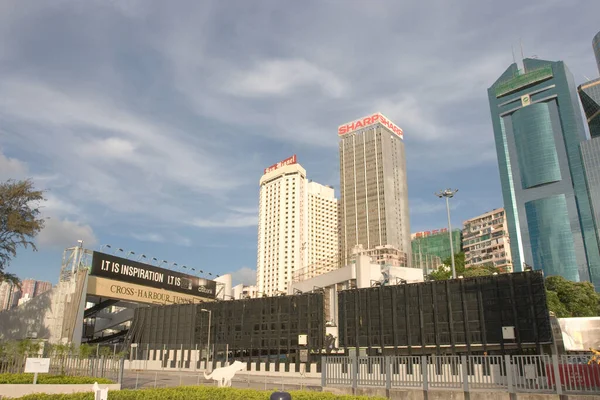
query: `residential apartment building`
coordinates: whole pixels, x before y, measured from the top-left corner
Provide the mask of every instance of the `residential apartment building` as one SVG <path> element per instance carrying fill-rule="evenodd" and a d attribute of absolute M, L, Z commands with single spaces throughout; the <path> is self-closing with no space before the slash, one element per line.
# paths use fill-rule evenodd
<path fill-rule="evenodd" d="M 361 246 L 367 250 L 383 246 L 391 246 L 402 253 L 402 266 L 410 266 L 411 260 L 410 229 L 405 150 L 402 130 L 379 112 L 370 116 L 342 125 L 338 128 L 340 164 L 340 265 L 347 265 L 352 258 L 354 247 Z"/>
<path fill-rule="evenodd" d="M 514 62 L 488 90 L 497 154 L 514 270 L 521 271 L 525 265 L 543 270 L 546 276 L 559 275 L 571 281 L 591 281 L 600 290 L 600 254 L 592 210 L 588 194 L 580 147 L 581 143 L 587 139 L 579 106 L 573 77 L 564 63 L 535 59 L 524 59 L 522 70 Z"/>
<path fill-rule="evenodd" d="M 260 181 L 257 269 L 257 290 L 260 295 L 271 296 L 286 293 L 288 286 L 299 271 L 303 271 L 311 276 L 330 271 L 333 267 L 337 267 L 336 259 L 338 254 L 337 201 L 334 196 L 333 188 L 308 181 L 306 177 L 306 170 L 298 163 L 295 155 L 266 169 Z"/>
<path fill-rule="evenodd" d="M 13 285 L 8 282 L 4 281 L 0 283 L 0 311 L 3 311 L 9 309 L 9 306 L 11 301 L 11 297 L 13 289 Z"/>
<path fill-rule="evenodd" d="M 463 251 L 465 254 L 465 266 L 469 267 L 481 265 L 492 265 L 506 272 L 512 272 L 513 270 L 506 216 L 504 208 L 499 208 L 465 221 L 463 225 Z"/>

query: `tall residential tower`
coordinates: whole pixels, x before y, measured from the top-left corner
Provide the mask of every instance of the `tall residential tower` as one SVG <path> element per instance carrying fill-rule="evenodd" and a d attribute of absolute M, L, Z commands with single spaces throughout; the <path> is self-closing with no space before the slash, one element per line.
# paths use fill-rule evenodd
<path fill-rule="evenodd" d="M 379 112 L 367 117 L 342 125 L 338 128 L 340 161 L 340 265 L 347 265 L 350 261 L 354 248 L 360 245 L 366 250 L 389 245 L 403 253 L 403 266 L 411 266 L 411 243 L 405 153 L 402 130 Z"/>
<path fill-rule="evenodd" d="M 563 62 L 554 62 L 535 59 L 524 59 L 522 71 L 513 63 L 488 90 L 505 210 L 509 232 L 514 271 L 520 271 L 526 266 L 543 270 L 547 276 L 560 275 L 572 281 L 590 280 L 598 287 L 600 283 L 600 257 L 589 198 L 587 192 L 580 148 L 580 144 L 586 137 L 572 75 Z"/>

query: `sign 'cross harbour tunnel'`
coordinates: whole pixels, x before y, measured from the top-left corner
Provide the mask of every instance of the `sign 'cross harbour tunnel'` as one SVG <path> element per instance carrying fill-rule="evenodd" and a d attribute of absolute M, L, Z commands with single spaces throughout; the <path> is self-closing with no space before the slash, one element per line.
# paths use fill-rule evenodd
<path fill-rule="evenodd" d="M 107 254 L 98 252 L 93 252 L 92 265 L 90 275 L 105 278 L 116 281 L 125 282 L 189 295 L 211 299 L 215 299 L 216 287 L 217 282 L 170 270 Z"/>

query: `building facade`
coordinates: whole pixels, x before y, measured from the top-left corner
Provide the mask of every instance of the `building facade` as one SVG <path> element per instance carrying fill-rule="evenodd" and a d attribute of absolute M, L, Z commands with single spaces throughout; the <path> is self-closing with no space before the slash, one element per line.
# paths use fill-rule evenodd
<path fill-rule="evenodd" d="M 596 79 L 579 86 L 578 91 L 583 108 L 589 128 L 591 138 L 600 137 L 600 79 Z"/>
<path fill-rule="evenodd" d="M 411 263 L 410 229 L 405 151 L 402 130 L 381 114 L 377 113 L 343 125 L 338 128 L 340 161 L 340 265 L 348 265 L 354 248 L 359 245 L 366 249 L 389 245 L 404 253 L 407 265 Z"/>
<path fill-rule="evenodd" d="M 5 281 L 4 281 L 0 283 L 0 311 L 3 311 L 8 309 L 11 301 L 11 296 L 13 288 L 13 287 L 12 283 Z"/>
<path fill-rule="evenodd" d="M 266 169 L 260 181 L 257 269 L 257 296 L 273 296 L 287 292 L 288 286 L 299 271 L 304 271 L 311 276 L 331 270 L 331 266 L 337 267 L 336 259 L 338 254 L 337 203 L 333 188 L 307 181 L 305 169 L 297 163 L 295 155 Z"/>
<path fill-rule="evenodd" d="M 595 56 L 598 67 L 599 72 L 600 74 L 600 32 L 598 32 L 593 39 L 592 43 Z"/>
<path fill-rule="evenodd" d="M 506 220 L 505 210 L 502 208 L 491 211 L 468 220 L 463 223 L 463 250 L 465 254 L 465 266 L 469 267 L 481 265 L 492 265 L 500 269 L 505 272 L 512 272 L 512 259 L 510 249 L 510 243 Z"/>
<path fill-rule="evenodd" d="M 581 143 L 581 151 L 585 172 L 587 186 L 595 224 L 597 239 L 600 243 L 600 136 Z"/>
<path fill-rule="evenodd" d="M 543 270 L 546 276 L 559 275 L 573 281 L 590 280 L 600 289 L 600 256 L 591 208 L 587 191 L 580 149 L 580 144 L 586 137 L 577 99 L 577 94 L 572 75 L 563 62 L 554 62 L 535 59 L 524 59 L 522 71 L 513 63 L 488 90 L 505 209 L 514 271 L 522 271 L 525 265 Z"/>
<path fill-rule="evenodd" d="M 411 244 L 413 255 L 413 259 L 415 259 L 415 254 L 423 256 L 426 255 L 435 256 L 443 260 L 451 256 L 450 241 L 447 227 L 442 229 L 429 231 L 419 232 L 411 235 L 412 239 Z M 455 255 L 462 250 L 462 233 L 460 229 L 456 229 L 452 233 L 453 251 Z"/>
<path fill-rule="evenodd" d="M 333 187 L 322 185 L 316 182 L 312 181 L 307 184 L 308 198 L 308 205 L 307 209 L 308 219 L 308 230 L 307 235 L 308 239 L 306 245 L 308 247 L 307 262 L 307 266 L 303 268 L 304 272 L 312 276 L 316 276 L 330 271 L 338 267 L 339 242 L 338 221 L 338 201 L 335 195 Z"/>

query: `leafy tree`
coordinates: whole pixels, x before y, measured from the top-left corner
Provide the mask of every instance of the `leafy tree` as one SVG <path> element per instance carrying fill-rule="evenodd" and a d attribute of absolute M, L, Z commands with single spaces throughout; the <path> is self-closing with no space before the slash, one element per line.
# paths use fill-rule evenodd
<path fill-rule="evenodd" d="M 484 276 L 491 275 L 494 273 L 502 273 L 503 271 L 497 267 L 496 267 L 491 264 L 486 264 L 469 267 L 465 267 L 465 255 L 462 251 L 454 255 L 456 275 L 458 276 L 469 277 Z M 443 265 L 436 270 L 429 274 L 429 280 L 444 280 L 451 279 L 452 275 L 451 266 L 451 258 L 449 257 L 443 260 Z"/>
<path fill-rule="evenodd" d="M 44 220 L 40 215 L 40 203 L 45 200 L 43 191 L 35 190 L 32 180 L 17 181 L 9 180 L 0 184 L 0 281 L 7 280 L 18 282 L 16 275 L 4 273 L 11 260 L 16 256 L 19 246 L 28 247 L 37 250 L 33 241 L 34 237 L 44 228 Z"/>
<path fill-rule="evenodd" d="M 547 302 L 549 310 L 555 313 L 556 316 L 561 318 L 566 317 L 591 317 L 599 315 L 600 307 L 600 295 L 594 289 L 593 285 L 588 282 L 572 282 L 560 276 L 551 276 L 546 279 L 545 283 L 547 294 Z"/>

